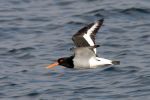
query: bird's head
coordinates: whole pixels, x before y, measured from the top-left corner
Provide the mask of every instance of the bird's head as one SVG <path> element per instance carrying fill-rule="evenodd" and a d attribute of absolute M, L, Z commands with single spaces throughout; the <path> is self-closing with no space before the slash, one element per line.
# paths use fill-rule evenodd
<path fill-rule="evenodd" d="M 64 58 L 60 58 L 55 62 L 47 66 L 49 67 L 46 68 L 50 69 L 48 68 L 52 68 L 59 65 L 69 68 L 73 68 L 73 64 L 72 59 L 74 58 L 70 57 L 62 57 Z"/>
<path fill-rule="evenodd" d="M 59 58 L 57 61 L 47 66 L 48 69 L 55 67 L 59 65 L 63 65 L 65 63 L 65 59 L 63 58 Z"/>

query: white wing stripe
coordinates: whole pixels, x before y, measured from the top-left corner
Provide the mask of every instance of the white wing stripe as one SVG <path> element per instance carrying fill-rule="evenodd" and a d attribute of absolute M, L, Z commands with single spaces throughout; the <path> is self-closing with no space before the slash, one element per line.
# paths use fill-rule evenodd
<path fill-rule="evenodd" d="M 94 46 L 94 43 L 90 36 L 91 35 L 85 34 L 83 36 L 85 40 L 89 43 L 90 46 Z"/>
<path fill-rule="evenodd" d="M 98 22 L 96 22 L 87 32 L 88 35 L 90 35 L 95 29 L 98 25 Z"/>
<path fill-rule="evenodd" d="M 90 46 L 94 46 L 94 43 L 89 34 L 84 34 L 83 36 L 86 41 L 87 41 Z M 96 48 L 94 48 L 94 51 L 96 55 Z"/>

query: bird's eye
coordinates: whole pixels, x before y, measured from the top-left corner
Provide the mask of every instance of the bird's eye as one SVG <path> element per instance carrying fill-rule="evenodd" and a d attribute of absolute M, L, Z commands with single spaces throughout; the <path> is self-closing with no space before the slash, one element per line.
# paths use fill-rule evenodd
<path fill-rule="evenodd" d="M 65 60 L 61 59 L 60 58 L 60 62 L 63 62 Z"/>

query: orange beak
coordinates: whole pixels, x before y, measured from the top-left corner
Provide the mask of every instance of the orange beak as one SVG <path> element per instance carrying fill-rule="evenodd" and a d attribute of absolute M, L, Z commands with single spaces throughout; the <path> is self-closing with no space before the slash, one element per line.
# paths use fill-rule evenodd
<path fill-rule="evenodd" d="M 52 64 L 50 64 L 50 65 L 45 68 L 48 68 L 49 69 L 59 65 L 59 64 L 60 63 L 56 62 Z"/>

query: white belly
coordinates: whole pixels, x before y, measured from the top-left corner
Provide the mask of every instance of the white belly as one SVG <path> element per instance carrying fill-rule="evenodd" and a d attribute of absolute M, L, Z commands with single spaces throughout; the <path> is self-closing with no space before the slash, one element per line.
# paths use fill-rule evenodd
<path fill-rule="evenodd" d="M 89 60 L 90 68 L 95 68 L 99 66 L 110 65 L 112 65 L 112 61 L 107 59 L 95 57 L 93 57 Z"/>
<path fill-rule="evenodd" d="M 82 60 L 76 59 L 73 60 L 74 64 L 74 68 L 90 68 L 90 65 L 88 61 L 87 60 L 83 60 L 82 58 Z"/>

